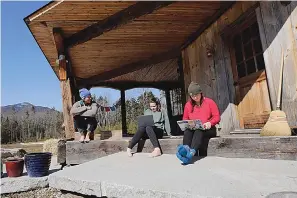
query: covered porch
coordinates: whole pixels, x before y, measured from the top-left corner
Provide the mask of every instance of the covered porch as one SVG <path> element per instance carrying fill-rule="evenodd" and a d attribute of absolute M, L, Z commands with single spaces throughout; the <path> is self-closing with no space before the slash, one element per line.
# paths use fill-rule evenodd
<path fill-rule="evenodd" d="M 57 2 L 53 1 L 41 8 L 24 19 L 27 25 L 35 39 L 61 83 L 66 140 L 74 139 L 73 119 L 69 112 L 73 103 L 80 99 L 78 93 L 79 88 L 106 87 L 117 89 L 121 91 L 122 130 L 123 136 L 127 134 L 125 102 L 125 91 L 132 88 L 145 87 L 157 88 L 165 91 L 169 121 L 173 120 L 170 95 L 170 91 L 180 89 L 183 106 L 186 100 L 183 66 L 182 51 L 190 44 L 207 28 L 221 16 L 234 2 L 110 2 L 77 2 L 61 1 Z M 172 131 L 177 127 L 171 126 Z"/>

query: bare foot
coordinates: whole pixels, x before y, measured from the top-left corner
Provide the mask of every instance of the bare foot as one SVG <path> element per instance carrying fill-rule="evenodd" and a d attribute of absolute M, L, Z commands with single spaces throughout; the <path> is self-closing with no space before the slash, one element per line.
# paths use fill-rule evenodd
<path fill-rule="evenodd" d="M 87 132 L 85 139 L 85 141 L 87 144 L 90 140 L 90 132 Z"/>
<path fill-rule="evenodd" d="M 133 155 L 130 148 L 127 148 L 127 155 L 130 157 L 134 156 Z"/>
<path fill-rule="evenodd" d="M 85 135 L 81 135 L 79 142 L 83 143 L 85 139 Z"/>
<path fill-rule="evenodd" d="M 161 152 L 160 148 L 156 147 L 158 148 L 153 149 L 155 150 L 150 154 L 150 157 L 156 157 L 161 156 Z"/>

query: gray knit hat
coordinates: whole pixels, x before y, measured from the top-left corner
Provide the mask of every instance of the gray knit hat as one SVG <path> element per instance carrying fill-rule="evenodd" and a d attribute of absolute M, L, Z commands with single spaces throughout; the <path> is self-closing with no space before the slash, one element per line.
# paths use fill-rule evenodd
<path fill-rule="evenodd" d="M 199 84 L 194 82 L 191 82 L 188 88 L 188 94 L 191 96 L 196 95 L 203 92 L 202 91 L 202 90 Z"/>

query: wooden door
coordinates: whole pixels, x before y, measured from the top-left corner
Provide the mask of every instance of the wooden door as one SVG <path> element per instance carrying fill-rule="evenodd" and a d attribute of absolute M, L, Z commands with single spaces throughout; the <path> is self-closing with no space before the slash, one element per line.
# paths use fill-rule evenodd
<path fill-rule="evenodd" d="M 266 78 L 265 67 L 263 56 L 263 51 L 260 38 L 258 26 L 256 19 L 245 24 L 237 33 L 232 36 L 232 41 L 231 50 L 233 73 L 235 83 L 234 83 L 236 94 L 238 112 L 240 120 L 240 124 L 242 128 L 262 128 L 268 119 L 271 108 Z"/>

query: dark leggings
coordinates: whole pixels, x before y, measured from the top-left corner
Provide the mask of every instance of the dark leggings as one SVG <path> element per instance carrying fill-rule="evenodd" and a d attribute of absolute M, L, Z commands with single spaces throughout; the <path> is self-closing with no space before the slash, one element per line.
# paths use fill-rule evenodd
<path fill-rule="evenodd" d="M 163 136 L 163 130 L 155 127 L 149 126 L 145 127 L 139 127 L 137 131 L 133 137 L 130 143 L 129 144 L 128 148 L 132 149 L 139 141 L 141 138 L 145 139 L 149 138 L 151 142 L 154 147 L 155 148 L 160 147 L 158 139 L 162 138 Z"/>
<path fill-rule="evenodd" d="M 90 132 L 94 132 L 97 127 L 97 123 L 96 118 L 92 117 L 76 116 L 74 116 L 75 125 L 78 130 L 80 133 L 85 135 L 87 131 Z"/>
<path fill-rule="evenodd" d="M 199 152 L 199 156 L 207 156 L 207 150 L 209 139 L 213 137 L 216 137 L 216 129 L 217 128 L 213 127 L 211 129 L 203 131 L 204 130 L 185 130 L 183 139 L 183 143 L 184 145 L 188 145 L 191 149 L 195 149 L 196 152 L 200 151 Z"/>

